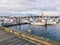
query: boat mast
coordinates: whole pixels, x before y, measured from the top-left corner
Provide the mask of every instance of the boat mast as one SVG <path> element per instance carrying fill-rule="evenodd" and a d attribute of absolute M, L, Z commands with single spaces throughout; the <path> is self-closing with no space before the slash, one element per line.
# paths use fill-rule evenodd
<path fill-rule="evenodd" d="M 42 20 L 43 18 L 43 10 L 42 12 Z"/>

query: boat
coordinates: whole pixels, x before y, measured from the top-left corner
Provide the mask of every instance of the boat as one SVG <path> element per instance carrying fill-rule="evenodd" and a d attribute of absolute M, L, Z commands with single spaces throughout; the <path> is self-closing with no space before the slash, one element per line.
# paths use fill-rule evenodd
<path fill-rule="evenodd" d="M 30 23 L 33 25 L 45 25 L 45 20 L 41 19 L 33 22 Z"/>
<path fill-rule="evenodd" d="M 49 19 L 43 20 L 45 19 L 41 19 L 33 22 L 31 22 L 31 24 L 36 25 L 53 25 L 58 23 L 53 19 Z"/>
<path fill-rule="evenodd" d="M 47 25 L 52 25 L 58 23 L 52 19 L 48 19 L 46 22 Z"/>
<path fill-rule="evenodd" d="M 50 24 L 48 25 L 52 24 L 56 24 L 56 22 L 54 21 L 50 21 L 46 23 L 48 24 L 46 25 Z"/>
<path fill-rule="evenodd" d="M 25 19 L 23 19 L 22 18 L 21 23 L 29 23 L 29 21 Z"/>
<path fill-rule="evenodd" d="M 54 22 L 55 20 L 58 24 L 59 23 L 59 19 L 54 19 Z"/>

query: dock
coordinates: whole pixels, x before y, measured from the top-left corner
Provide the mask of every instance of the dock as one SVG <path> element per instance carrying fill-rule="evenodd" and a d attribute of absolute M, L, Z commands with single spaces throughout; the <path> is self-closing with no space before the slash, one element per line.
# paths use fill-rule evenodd
<path fill-rule="evenodd" d="M 8 33 L 4 31 L 0 30 L 0 45 L 38 45 L 34 43 L 33 43 L 22 38 L 10 33 Z"/>
<path fill-rule="evenodd" d="M 0 44 L 6 44 L 6 45 L 9 44 L 9 45 L 15 44 L 15 40 L 16 42 L 19 42 L 19 39 L 23 38 L 25 40 L 26 40 L 25 43 L 23 43 L 23 45 L 25 45 L 28 42 L 29 44 L 31 44 L 31 45 L 60 45 L 60 43 L 57 42 L 54 42 L 55 41 L 49 40 L 49 39 L 46 39 L 42 37 L 38 37 L 38 36 L 30 35 L 30 34 L 23 33 L 18 31 L 15 31 L 15 30 L 11 30 L 12 29 L 6 28 L 6 27 L 0 27 L 0 30 L 4 31 L 5 32 L 13 35 L 16 35 L 17 38 L 20 38 L 16 40 L 14 39 L 15 37 L 13 37 L 13 39 L 14 41 L 10 40 L 8 44 L 8 41 L 6 42 L 6 41 L 1 41 Z M 12 42 L 10 42 L 10 41 L 12 41 Z M 11 43 L 11 44 L 9 44 L 9 43 Z M 26 42 L 26 41 L 28 41 Z M 7 39 L 8 40 L 8 39 Z M 18 41 L 17 41 L 18 40 Z M 23 41 L 24 42 L 24 41 Z M 13 42 L 13 43 L 12 42 Z M 22 42 L 21 42 L 22 43 Z M 32 43 L 32 44 L 31 43 Z M 20 44 L 19 45 L 20 45 Z M 22 44 L 21 45 L 22 45 Z"/>
<path fill-rule="evenodd" d="M 22 25 L 22 24 L 31 24 L 32 22 L 36 21 L 36 20 L 41 19 L 42 20 L 43 17 L 43 20 L 45 20 L 44 25 L 45 25 L 45 22 L 47 22 L 46 20 L 47 18 L 51 18 L 51 19 L 56 20 L 55 22 L 59 22 L 60 19 L 59 18 L 60 18 L 59 16 L 20 16 L 20 17 L 10 17 L 10 18 L 9 17 L 6 18 L 6 17 L 1 17 L 1 22 L 0 22 L 0 26 L 8 27 L 8 26 Z M 44 24 L 39 22 L 41 24 L 43 25 Z M 52 23 L 53 25 L 54 23 Z M 37 24 L 40 25 L 37 23 Z M 4 19 L 3 18 L 4 18 Z M 57 20 L 58 19 L 58 20 Z M 49 23 L 49 22 L 48 22 Z M 56 24 L 56 23 L 55 24 Z"/>

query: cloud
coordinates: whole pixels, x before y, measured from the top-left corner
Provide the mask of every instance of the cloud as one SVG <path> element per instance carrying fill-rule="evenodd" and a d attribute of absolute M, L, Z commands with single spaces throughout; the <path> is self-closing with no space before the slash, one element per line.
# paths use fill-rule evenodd
<path fill-rule="evenodd" d="M 3 14 L 6 10 L 7 13 L 12 12 L 15 12 L 24 13 L 22 12 L 27 13 L 37 13 L 38 12 L 39 14 L 39 11 L 60 11 L 60 0 L 0 0 L 0 12 L 1 10 Z M 4 12 L 4 10 L 5 10 L 5 11 Z M 10 12 L 8 12 L 8 11 L 9 11 Z"/>

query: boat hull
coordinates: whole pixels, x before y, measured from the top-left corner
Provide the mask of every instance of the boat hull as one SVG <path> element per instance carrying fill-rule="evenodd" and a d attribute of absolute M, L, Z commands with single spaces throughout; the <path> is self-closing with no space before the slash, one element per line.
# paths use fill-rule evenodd
<path fill-rule="evenodd" d="M 45 23 L 39 22 L 31 22 L 32 25 L 45 25 Z"/>
<path fill-rule="evenodd" d="M 56 24 L 56 22 L 48 22 L 45 24 L 51 25 Z"/>

